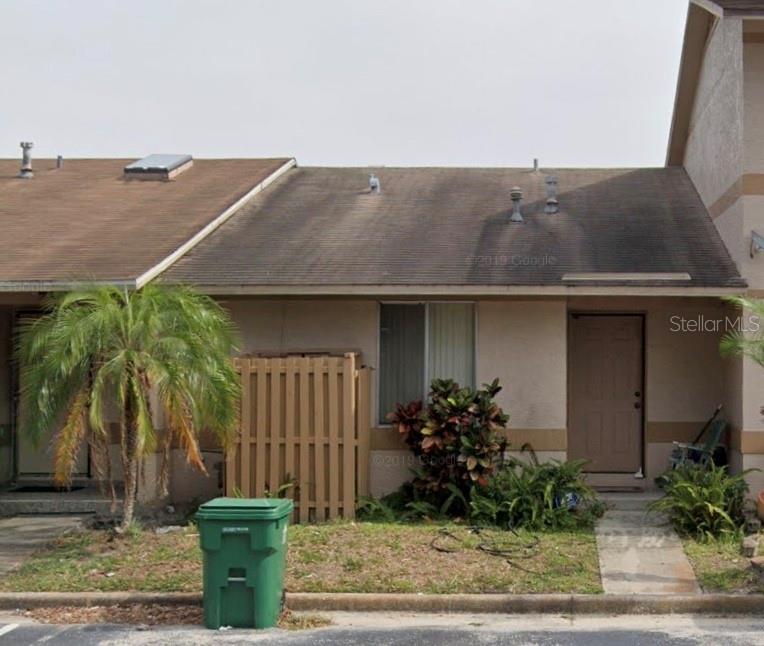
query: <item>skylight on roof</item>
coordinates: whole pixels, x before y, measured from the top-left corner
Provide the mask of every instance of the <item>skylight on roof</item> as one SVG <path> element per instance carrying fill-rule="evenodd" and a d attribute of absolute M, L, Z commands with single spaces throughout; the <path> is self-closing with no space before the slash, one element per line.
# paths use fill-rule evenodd
<path fill-rule="evenodd" d="M 157 179 L 168 180 L 173 178 L 189 168 L 193 165 L 193 159 L 191 155 L 185 154 L 151 154 L 124 167 L 124 174 L 126 178 L 147 179 Z"/>

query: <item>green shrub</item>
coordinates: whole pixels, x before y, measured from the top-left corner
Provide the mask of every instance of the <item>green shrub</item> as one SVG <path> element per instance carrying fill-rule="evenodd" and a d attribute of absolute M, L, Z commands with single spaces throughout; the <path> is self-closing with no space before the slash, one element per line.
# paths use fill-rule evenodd
<path fill-rule="evenodd" d="M 594 492 L 583 480 L 581 472 L 586 461 L 582 460 L 565 462 L 555 461 L 541 463 L 511 459 L 491 477 L 487 484 L 473 489 L 470 502 L 471 512 L 470 521 L 474 523 L 535 530 L 548 529 L 560 529 L 591 524 L 594 518 L 601 515 L 603 509 Z"/>
<path fill-rule="evenodd" d="M 443 513 L 466 513 L 470 491 L 476 483 L 486 485 L 497 464 L 502 458 L 507 443 L 502 434 L 509 418 L 493 399 L 501 389 L 497 380 L 478 389 L 461 388 L 453 380 L 432 380 L 426 409 L 419 401 L 398 405 L 395 412 L 388 416 L 418 460 L 420 466 L 412 483 L 414 490 L 411 501 L 428 503 Z"/>
<path fill-rule="evenodd" d="M 747 471 L 736 475 L 730 475 L 725 467 L 711 464 L 706 467 L 693 464 L 686 464 L 666 473 L 665 478 L 664 497 L 650 504 L 650 509 L 667 513 L 676 530 L 681 534 L 705 541 L 714 538 L 735 538 L 740 536 L 745 521 L 743 513 L 743 508 L 748 488 L 745 478 Z"/>

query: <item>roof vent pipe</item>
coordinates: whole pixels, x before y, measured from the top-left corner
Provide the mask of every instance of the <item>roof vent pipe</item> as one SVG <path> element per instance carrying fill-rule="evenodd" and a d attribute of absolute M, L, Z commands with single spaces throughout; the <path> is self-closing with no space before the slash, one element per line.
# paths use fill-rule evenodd
<path fill-rule="evenodd" d="M 369 175 L 369 189 L 370 193 L 375 194 L 379 194 L 381 191 L 381 184 L 379 178 L 373 173 Z"/>
<path fill-rule="evenodd" d="M 63 164 L 63 156 L 59 155 L 58 154 L 56 161 L 56 168 L 58 169 L 62 168 Z"/>
<path fill-rule="evenodd" d="M 515 186 L 510 189 L 510 196 L 513 203 L 513 212 L 510 218 L 510 222 L 524 222 L 520 209 L 522 197 L 522 188 Z"/>
<path fill-rule="evenodd" d="M 538 158 L 534 158 L 533 161 L 533 170 L 534 172 L 538 172 L 539 170 L 539 162 Z"/>
<path fill-rule="evenodd" d="M 33 178 L 31 155 L 31 150 L 33 146 L 33 142 L 21 142 L 20 145 L 22 149 L 22 163 L 19 175 L 20 178 L 29 179 Z"/>
<path fill-rule="evenodd" d="M 559 202 L 557 198 L 557 179 L 553 176 L 548 176 L 545 181 L 546 185 L 546 200 L 545 213 L 550 214 L 554 214 L 559 212 Z"/>

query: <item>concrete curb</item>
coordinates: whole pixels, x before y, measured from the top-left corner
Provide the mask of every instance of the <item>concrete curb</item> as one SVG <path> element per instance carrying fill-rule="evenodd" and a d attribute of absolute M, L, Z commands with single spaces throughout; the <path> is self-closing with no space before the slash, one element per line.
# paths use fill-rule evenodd
<path fill-rule="evenodd" d="M 288 593 L 286 606 L 295 611 L 401 612 L 537 614 L 654 614 L 761 615 L 764 611 L 764 595 L 707 594 L 703 595 L 630 595 L 544 594 L 523 595 L 501 594 L 466 594 L 432 595 L 426 594 Z M 121 592 L 43 593 L 0 593 L 0 610 L 7 610 L 59 606 L 102 606 L 140 604 L 163 605 L 201 605 L 202 598 L 200 593 L 153 593 Z"/>
<path fill-rule="evenodd" d="M 91 606 L 108 606 L 142 604 L 171 606 L 186 605 L 201 605 L 203 596 L 199 593 L 102 592 L 77 592 L 73 593 L 63 592 L 0 592 L 0 610 L 8 610 L 62 606 L 86 607 Z"/>

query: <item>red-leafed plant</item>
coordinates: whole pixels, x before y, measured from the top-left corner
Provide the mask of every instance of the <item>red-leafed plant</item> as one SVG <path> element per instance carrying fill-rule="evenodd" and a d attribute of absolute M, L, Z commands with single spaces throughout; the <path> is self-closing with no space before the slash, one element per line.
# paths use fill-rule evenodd
<path fill-rule="evenodd" d="M 475 483 L 485 486 L 504 453 L 506 441 L 502 433 L 509 419 L 495 401 L 495 396 L 501 389 L 497 379 L 479 389 L 461 388 L 452 380 L 432 380 L 426 408 L 418 401 L 397 405 L 395 412 L 388 415 L 388 420 L 395 424 L 400 434 L 418 459 L 420 467 L 412 484 L 422 498 L 437 501 L 458 489 L 466 498 Z"/>

